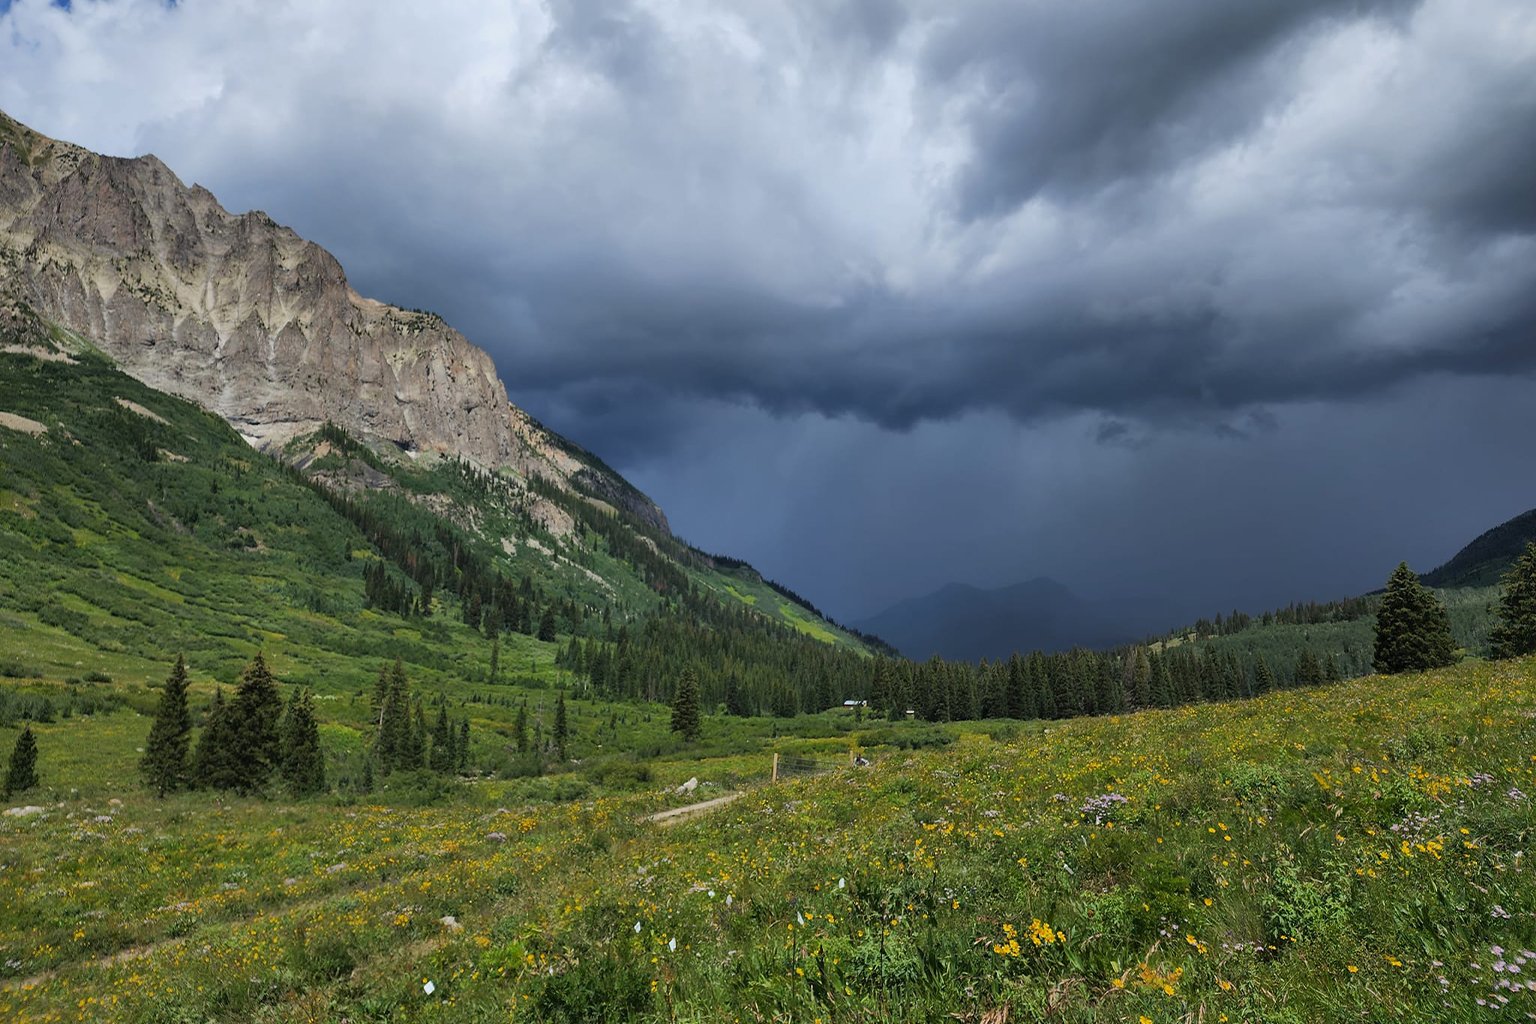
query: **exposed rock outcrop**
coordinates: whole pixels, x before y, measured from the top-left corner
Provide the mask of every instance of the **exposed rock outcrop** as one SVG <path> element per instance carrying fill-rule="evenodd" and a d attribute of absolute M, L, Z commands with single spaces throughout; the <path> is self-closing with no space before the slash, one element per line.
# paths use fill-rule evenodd
<path fill-rule="evenodd" d="M 392 442 L 403 450 L 462 456 L 486 467 L 540 476 L 609 497 L 622 496 L 625 510 L 666 530 L 661 510 L 613 472 L 512 406 L 491 358 L 433 314 L 405 310 L 358 295 L 333 255 L 259 212 L 231 215 L 204 187 L 186 185 L 156 157 L 110 158 L 41 135 L 0 114 L 0 291 L 25 299 L 48 320 L 95 341 L 126 371 L 151 386 L 193 400 L 224 417 L 255 446 L 276 446 L 332 420 L 364 439 Z"/>

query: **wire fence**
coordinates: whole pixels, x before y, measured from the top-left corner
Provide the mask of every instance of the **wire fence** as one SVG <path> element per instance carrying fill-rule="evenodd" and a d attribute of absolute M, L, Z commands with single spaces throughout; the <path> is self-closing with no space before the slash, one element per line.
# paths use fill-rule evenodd
<path fill-rule="evenodd" d="M 776 754 L 773 771 L 773 780 L 778 781 L 787 779 L 812 776 L 848 766 L 851 761 L 842 759 L 835 760 L 814 758 L 802 755 Z"/>

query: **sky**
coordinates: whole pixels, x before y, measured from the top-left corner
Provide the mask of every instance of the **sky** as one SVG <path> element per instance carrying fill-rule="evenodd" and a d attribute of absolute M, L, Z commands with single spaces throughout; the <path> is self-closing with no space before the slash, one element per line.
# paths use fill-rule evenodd
<path fill-rule="evenodd" d="M 1088 598 L 1139 598 L 1167 609 L 1170 626 L 1196 614 L 1348 595 L 1379 586 L 1400 559 L 1427 571 L 1481 531 L 1536 503 L 1536 7 L 1527 0 L 943 0 L 372 3 L 326 0 L 0 0 L 0 108 L 40 131 L 112 154 L 154 153 L 237 211 L 258 208 L 336 253 L 361 293 L 441 314 L 494 356 L 514 401 L 616 466 L 663 505 L 680 537 L 747 560 L 846 621 L 954 581 L 994 587 L 1049 574 Z"/>

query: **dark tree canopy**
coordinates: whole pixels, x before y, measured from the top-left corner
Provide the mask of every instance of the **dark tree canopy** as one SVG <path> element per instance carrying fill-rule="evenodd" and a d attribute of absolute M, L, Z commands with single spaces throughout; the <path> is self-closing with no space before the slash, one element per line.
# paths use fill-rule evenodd
<path fill-rule="evenodd" d="M 568 724 L 566 704 L 563 691 L 557 697 L 554 715 L 553 740 L 557 756 L 562 760 L 565 758 L 568 735 Z"/>
<path fill-rule="evenodd" d="M 680 679 L 672 703 L 671 730 L 682 734 L 688 740 L 696 739 L 701 734 L 700 701 L 699 688 L 697 678 L 692 669 L 686 669 Z"/>
<path fill-rule="evenodd" d="M 240 780 L 235 789 L 247 794 L 260 792 L 278 768 L 281 756 L 279 726 L 282 710 L 282 703 L 274 680 L 262 654 L 258 652 L 243 672 L 235 697 L 228 709 L 232 727 L 231 739 Z"/>
<path fill-rule="evenodd" d="M 1499 607 L 1499 620 L 1490 634 L 1490 644 L 1496 657 L 1509 658 L 1536 653 L 1536 542 L 1531 542 L 1504 577 Z"/>
<path fill-rule="evenodd" d="M 187 702 L 188 677 L 184 658 L 179 655 L 162 692 L 140 764 L 141 771 L 147 784 L 161 797 L 188 784 L 192 721 Z"/>
<path fill-rule="evenodd" d="M 1447 610 L 1404 561 L 1391 575 L 1377 616 L 1374 662 L 1375 671 L 1385 674 L 1420 671 L 1452 664 L 1457 658 Z"/>
<path fill-rule="evenodd" d="M 37 747 L 35 738 L 28 724 L 24 726 L 13 748 L 9 761 L 4 788 L 4 798 L 29 790 L 39 784 L 36 770 L 37 758 Z"/>
<path fill-rule="evenodd" d="M 216 692 L 207 712 L 194 756 L 192 774 L 194 785 L 203 788 L 233 790 L 240 787 L 241 777 L 235 750 L 234 728 L 230 706 L 226 701 L 221 688 Z"/>
<path fill-rule="evenodd" d="M 284 782 L 294 796 L 306 796 L 322 792 L 326 789 L 324 762 L 312 694 L 307 689 L 291 694 L 282 725 L 280 768 Z"/>

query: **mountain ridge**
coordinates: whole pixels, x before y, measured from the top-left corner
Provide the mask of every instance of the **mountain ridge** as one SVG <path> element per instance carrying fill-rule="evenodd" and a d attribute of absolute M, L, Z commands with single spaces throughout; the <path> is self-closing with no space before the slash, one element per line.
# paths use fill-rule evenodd
<path fill-rule="evenodd" d="M 542 477 L 572 491 L 592 491 L 668 534 L 667 517 L 656 504 L 583 448 L 547 429 L 511 402 L 492 358 L 435 314 L 397 307 L 356 293 L 334 255 L 257 210 L 233 215 L 203 186 L 185 184 L 157 156 L 111 157 L 47 137 L 0 112 L 0 288 L 36 308 L 45 319 L 98 342 L 122 369 L 151 386 L 194 401 L 224 417 L 253 446 L 275 450 L 331 421 L 374 444 L 389 444 L 412 457 L 460 457 L 488 469 Z"/>

